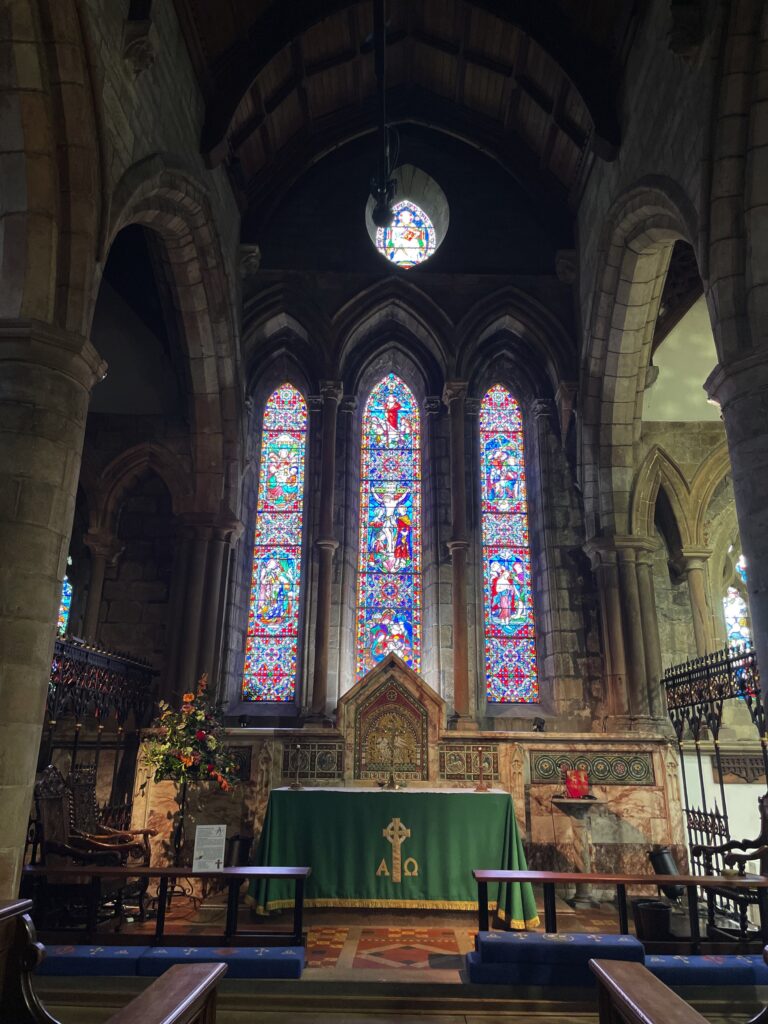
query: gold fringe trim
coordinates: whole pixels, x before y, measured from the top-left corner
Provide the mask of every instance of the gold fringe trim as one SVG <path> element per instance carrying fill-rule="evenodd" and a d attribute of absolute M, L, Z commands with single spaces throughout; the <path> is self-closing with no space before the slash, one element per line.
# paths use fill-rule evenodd
<path fill-rule="evenodd" d="M 507 922 L 510 929 L 515 930 L 527 930 L 537 928 L 540 924 L 540 919 L 537 915 L 530 919 L 511 919 Z M 503 910 L 498 910 L 497 914 L 500 920 L 507 921 L 506 915 Z M 490 903 L 488 908 L 491 909 Z"/>
<path fill-rule="evenodd" d="M 477 911 L 477 901 L 440 901 L 418 900 L 367 900 L 322 898 L 324 899 L 308 899 L 304 901 L 304 906 L 310 908 L 335 908 L 410 909 L 469 911 Z M 256 913 L 263 914 L 276 910 L 293 908 L 294 900 L 282 900 L 268 901 L 266 906 L 256 906 Z M 496 910 L 496 904 L 489 902 L 489 910 Z"/>

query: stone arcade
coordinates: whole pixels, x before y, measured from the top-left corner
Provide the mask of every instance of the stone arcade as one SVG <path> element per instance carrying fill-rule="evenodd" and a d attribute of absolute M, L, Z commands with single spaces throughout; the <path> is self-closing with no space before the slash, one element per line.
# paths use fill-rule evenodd
<path fill-rule="evenodd" d="M 661 678 L 667 668 L 747 640 L 768 664 L 768 297 L 766 4 L 755 0 L 726 3 L 431 0 L 386 3 L 387 169 L 396 186 L 383 227 L 375 183 L 380 152 L 373 3 L 258 0 L 0 0 L 0 816 L 0 898 L 18 895 L 36 779 L 50 761 L 66 774 L 74 762 L 96 764 L 96 795 L 126 827 L 153 828 L 152 863 L 168 863 L 177 787 L 146 772 L 139 741 L 152 716 L 148 701 L 104 689 L 98 714 L 88 702 L 53 715 L 49 687 L 54 642 L 123 660 L 129 674 L 152 672 L 152 695 L 176 705 L 204 672 L 222 704 L 242 783 L 230 794 L 196 796 L 189 824 L 227 822 L 231 857 L 253 857 L 272 791 L 290 785 L 365 789 L 392 776 L 412 789 L 473 789 L 481 778 L 511 796 L 530 868 L 644 873 L 652 845 L 668 846 L 681 868 L 690 856 L 678 753 Z M 701 795 L 729 792 L 730 834 L 756 834 L 761 751 L 742 701 L 730 702 L 720 736 L 721 774 L 712 773 L 705 739 Z M 596 800 L 586 815 L 561 802 L 563 768 L 586 768 Z"/>

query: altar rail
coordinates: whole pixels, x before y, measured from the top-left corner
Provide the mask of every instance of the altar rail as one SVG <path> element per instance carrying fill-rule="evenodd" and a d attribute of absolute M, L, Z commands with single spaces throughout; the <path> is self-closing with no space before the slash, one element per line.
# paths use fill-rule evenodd
<path fill-rule="evenodd" d="M 108 1019 L 107 1024 L 216 1024 L 216 988 L 227 969 L 226 964 L 175 964 L 129 1004 Z M 0 925 L 16 923 L 8 955 L 0 998 L 0 1019 L 17 1024 L 58 1024 L 38 999 L 33 986 L 33 972 L 44 957 L 44 949 L 37 940 L 34 927 L 29 916 L 32 906 L 32 901 L 23 899 L 0 903 Z"/>
<path fill-rule="evenodd" d="M 707 1020 L 640 963 L 608 960 L 590 960 L 589 965 L 598 982 L 599 1024 L 708 1024 Z"/>
<path fill-rule="evenodd" d="M 747 890 L 756 891 L 760 918 L 761 943 L 768 944 L 768 877 L 749 878 L 681 875 L 670 876 L 605 874 L 572 872 L 549 872 L 526 870 L 476 870 L 472 872 L 478 887 L 479 931 L 489 931 L 489 910 L 488 885 L 499 883 L 526 882 L 543 885 L 545 929 L 548 933 L 557 933 L 556 886 L 583 883 L 606 887 L 615 887 L 620 934 L 629 934 L 627 890 L 630 886 L 651 886 L 656 888 L 664 884 L 664 878 L 673 878 L 675 886 L 684 886 L 687 892 L 690 941 L 695 953 L 701 943 L 698 889 L 737 892 Z"/>
<path fill-rule="evenodd" d="M 303 928 L 304 885 L 311 872 L 311 867 L 271 867 L 245 866 L 203 871 L 180 868 L 28 865 L 23 870 L 22 886 L 25 893 L 39 889 L 41 901 L 45 899 L 45 890 L 55 893 L 56 885 L 48 886 L 50 882 L 69 883 L 81 891 L 87 907 L 87 919 L 85 930 L 69 929 L 63 932 L 40 931 L 48 942 L 71 941 L 75 933 L 92 942 L 126 945 L 188 945 L 190 934 L 165 934 L 165 924 L 169 895 L 169 884 L 178 879 L 202 879 L 221 882 L 227 889 L 227 905 L 224 932 L 215 934 L 193 934 L 197 946 L 222 944 L 235 945 L 271 944 L 304 945 Z M 131 934 L 98 932 L 98 910 L 102 896 L 102 881 L 107 880 L 113 889 L 122 878 L 127 882 L 138 878 L 157 878 L 159 882 L 157 897 L 157 916 L 153 936 L 141 931 Z M 295 887 L 293 932 L 263 930 L 239 931 L 238 926 L 238 903 L 241 884 L 251 879 L 275 879 L 292 881 Z"/>

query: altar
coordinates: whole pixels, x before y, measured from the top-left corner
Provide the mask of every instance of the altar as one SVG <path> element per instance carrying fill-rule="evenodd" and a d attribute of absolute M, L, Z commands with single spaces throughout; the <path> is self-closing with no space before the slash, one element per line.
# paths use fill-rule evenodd
<path fill-rule="evenodd" d="M 386 790 L 362 788 L 315 788 L 272 790 L 255 863 L 262 865 L 294 864 L 312 867 L 305 894 L 307 907 L 358 907 L 404 909 L 476 910 L 477 892 L 472 869 L 524 869 L 527 865 L 510 795 L 501 791 L 478 793 L 465 789 Z M 500 886 L 490 900 L 511 929 L 535 928 L 538 922 L 532 888 L 528 883 Z M 251 891 L 258 913 L 293 906 L 293 894 L 285 884 L 271 880 L 261 882 Z"/>

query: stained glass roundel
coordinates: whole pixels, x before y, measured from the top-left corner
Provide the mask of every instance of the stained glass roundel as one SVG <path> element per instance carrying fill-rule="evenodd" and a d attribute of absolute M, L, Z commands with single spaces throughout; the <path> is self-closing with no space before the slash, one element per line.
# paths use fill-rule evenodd
<path fill-rule="evenodd" d="M 242 695 L 243 700 L 259 702 L 289 702 L 295 698 L 297 671 L 301 577 L 307 408 L 304 398 L 291 384 L 285 382 L 269 397 L 264 411 L 252 570 Z"/>
<path fill-rule="evenodd" d="M 526 477 L 522 416 L 518 402 L 503 386 L 496 385 L 487 392 L 482 402 L 480 414 L 482 529 L 484 587 L 484 622 L 487 701 L 497 703 L 530 703 L 539 700 L 533 601 L 532 597 Z"/>
<path fill-rule="evenodd" d="M 365 405 L 362 428 L 360 532 L 356 630 L 356 674 L 359 679 L 392 651 L 418 672 L 420 661 L 421 619 L 421 467 L 419 411 L 413 394 L 399 377 L 390 373 L 373 388 Z"/>
<path fill-rule="evenodd" d="M 435 252 L 437 239 L 434 227 L 428 215 L 417 205 L 406 198 L 393 206 L 394 220 L 392 226 L 387 228 L 378 228 L 376 235 L 376 247 L 382 255 L 400 268 L 407 269 L 425 261 Z"/>

